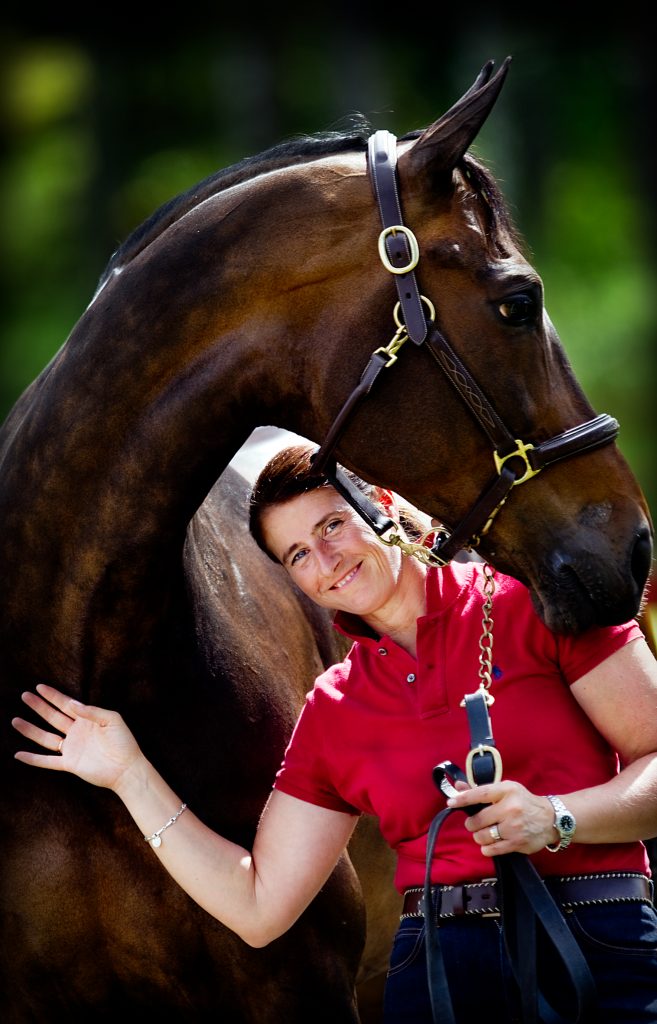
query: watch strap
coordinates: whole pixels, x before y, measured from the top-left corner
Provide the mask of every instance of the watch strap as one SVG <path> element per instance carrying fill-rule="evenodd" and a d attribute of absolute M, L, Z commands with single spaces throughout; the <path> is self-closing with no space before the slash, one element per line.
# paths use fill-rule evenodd
<path fill-rule="evenodd" d="M 545 848 L 550 852 L 555 853 L 567 848 L 570 844 L 574 835 L 576 826 L 576 820 L 574 815 L 568 809 L 559 797 L 552 795 L 548 795 L 547 798 L 550 802 L 554 810 L 555 815 L 554 822 L 554 826 L 559 834 L 559 839 L 557 843 L 547 844 Z M 561 828 L 559 823 L 561 818 L 566 815 L 572 820 L 573 826 L 567 833 Z"/>

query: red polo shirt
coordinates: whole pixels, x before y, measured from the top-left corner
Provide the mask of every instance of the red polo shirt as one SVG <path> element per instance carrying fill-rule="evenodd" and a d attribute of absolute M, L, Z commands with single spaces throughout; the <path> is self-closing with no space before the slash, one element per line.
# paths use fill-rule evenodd
<path fill-rule="evenodd" d="M 335 626 L 356 641 L 345 660 L 320 675 L 309 693 L 274 785 L 277 789 L 317 805 L 349 813 L 366 812 L 377 816 L 383 835 L 398 855 L 395 886 L 401 891 L 423 883 L 427 832 L 433 817 L 446 803 L 432 781 L 432 767 L 447 759 L 464 768 L 470 745 L 466 711 L 459 705 L 465 693 L 475 691 L 479 683 L 479 640 L 482 632 L 483 574 L 480 563 L 454 563 L 443 569 L 429 569 L 427 576 L 427 614 L 417 621 L 417 660 L 387 637 L 374 638 L 361 621 L 338 613 Z M 503 777 L 519 781 L 536 794 L 565 793 L 605 782 L 618 771 L 618 759 L 570 694 L 569 685 L 627 643 L 643 635 L 637 623 L 591 630 L 579 637 L 559 637 L 548 631 L 535 613 L 527 589 L 512 578 L 497 574 L 493 610 L 494 626 L 491 727 L 503 761 Z M 540 873 L 562 875 L 614 870 L 650 872 L 642 843 L 598 845 L 574 844 L 557 855 L 542 850 L 532 857 Z M 440 831 L 433 868 L 433 880 L 447 885 L 491 877 L 491 866 L 464 827 L 465 815 L 451 814 Z"/>

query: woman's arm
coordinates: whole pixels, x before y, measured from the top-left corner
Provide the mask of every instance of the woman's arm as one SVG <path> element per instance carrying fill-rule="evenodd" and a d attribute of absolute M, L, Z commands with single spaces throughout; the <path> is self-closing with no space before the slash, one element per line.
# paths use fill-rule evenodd
<path fill-rule="evenodd" d="M 274 790 L 261 817 L 252 853 L 214 833 L 188 808 L 161 836 L 161 845 L 152 851 L 174 879 L 202 908 L 254 946 L 263 946 L 287 930 L 305 909 L 330 875 L 356 824 L 356 816 L 319 807 Z M 160 829 L 181 807 L 181 801 L 145 757 L 119 713 L 80 704 L 52 687 L 40 685 L 37 694 L 25 693 L 22 699 L 50 726 L 65 736 L 59 753 L 58 749 L 62 736 L 18 718 L 11 722 L 20 734 L 46 748 L 48 754 L 20 751 L 14 756 L 28 765 L 69 772 L 93 784 L 111 789 L 120 797 L 145 837 Z"/>
<path fill-rule="evenodd" d="M 657 835 L 657 663 L 646 642 L 640 638 L 627 645 L 572 685 L 571 692 L 599 732 L 619 755 L 622 771 L 606 784 L 563 796 L 564 802 L 570 800 L 577 822 L 576 840 L 584 843 L 621 842 L 651 838 Z"/>
<path fill-rule="evenodd" d="M 596 728 L 620 757 L 622 768 L 619 774 L 604 784 L 577 791 L 557 794 L 575 816 L 577 827 L 573 842 L 592 844 L 622 842 L 651 838 L 657 835 L 657 664 L 645 640 L 637 639 L 616 652 L 572 685 L 571 692 Z M 449 805 L 462 806 L 483 802 L 491 805 L 467 820 L 466 824 L 487 857 L 515 851 L 533 853 L 559 838 L 553 827 L 554 811 L 546 796 L 533 794 L 520 784 L 509 780 L 462 791 Z M 496 824 L 502 839 L 494 843 L 489 830 Z M 564 757 L 577 760 L 577 750 L 564 750 Z"/>

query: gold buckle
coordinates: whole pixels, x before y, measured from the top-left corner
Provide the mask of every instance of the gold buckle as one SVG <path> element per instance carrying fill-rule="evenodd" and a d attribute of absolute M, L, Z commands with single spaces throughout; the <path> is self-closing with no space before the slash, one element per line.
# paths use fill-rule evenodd
<path fill-rule="evenodd" d="M 526 466 L 526 471 L 522 476 L 514 480 L 513 486 L 516 486 L 527 481 L 540 472 L 541 467 L 534 469 L 530 465 L 527 452 L 534 449 L 534 445 L 530 443 L 526 444 L 521 439 L 514 439 L 517 445 L 517 449 L 501 458 L 495 450 L 493 455 L 498 474 L 501 474 L 502 467 L 508 460 L 517 456 L 523 460 Z"/>
<path fill-rule="evenodd" d="M 395 275 L 400 275 L 405 274 L 415 269 L 419 261 L 419 246 L 416 238 L 413 232 L 403 225 L 393 225 L 382 230 L 379 236 L 378 243 L 378 249 L 380 258 L 386 270 Z M 410 251 L 410 258 L 408 264 L 403 267 L 396 267 L 391 264 L 385 245 L 385 241 L 389 235 L 395 235 L 399 232 L 406 237 Z"/>
<path fill-rule="evenodd" d="M 471 749 L 467 755 L 465 767 L 465 773 L 469 783 L 474 787 L 477 785 L 472 770 L 472 762 L 475 755 L 481 755 L 488 753 L 492 755 L 495 768 L 492 782 L 496 783 L 500 781 L 502 777 L 502 760 L 499 750 L 495 747 L 485 744 L 478 744 L 477 747 Z"/>

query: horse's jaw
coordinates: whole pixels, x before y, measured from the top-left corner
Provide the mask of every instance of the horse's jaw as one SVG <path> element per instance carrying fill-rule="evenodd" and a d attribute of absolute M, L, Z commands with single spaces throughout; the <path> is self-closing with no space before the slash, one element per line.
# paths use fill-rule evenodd
<path fill-rule="evenodd" d="M 653 537 L 649 522 L 639 524 L 627 543 L 617 536 L 610 536 L 591 528 L 574 527 L 552 545 L 532 552 L 516 550 L 512 559 L 495 549 L 491 554 L 491 560 L 497 568 L 517 578 L 528 587 L 537 613 L 546 626 L 556 634 L 576 635 L 592 627 L 615 625 L 627 622 L 641 612 L 652 561 Z"/>

